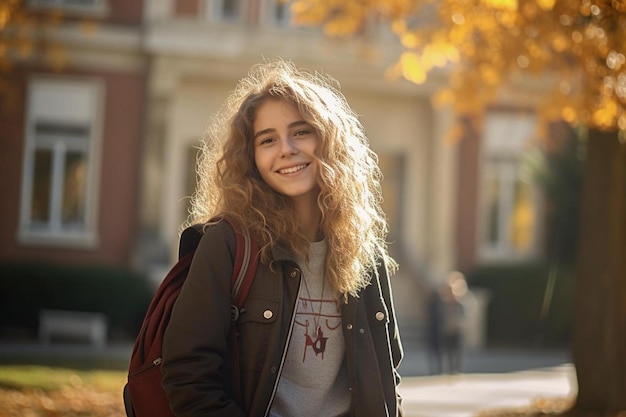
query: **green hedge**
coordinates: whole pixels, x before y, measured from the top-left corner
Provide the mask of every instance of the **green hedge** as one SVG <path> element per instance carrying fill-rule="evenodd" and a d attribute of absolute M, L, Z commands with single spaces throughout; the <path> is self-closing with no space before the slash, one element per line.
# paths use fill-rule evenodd
<path fill-rule="evenodd" d="M 552 268 L 547 264 L 528 263 L 522 264 L 491 265 L 477 268 L 466 275 L 470 286 L 488 289 L 490 293 L 487 322 L 487 340 L 490 345 L 543 346 L 565 346 L 570 342 L 574 283 L 574 271 L 568 267 Z M 554 276 L 554 286 L 548 309 L 542 312 L 551 270 Z"/>
<path fill-rule="evenodd" d="M 108 317 L 109 331 L 109 340 L 122 339 L 134 339 L 143 319 L 153 293 L 144 276 L 127 269 L 102 266 L 73 266 L 37 263 L 0 263 L 0 337 L 12 337 L 16 334 L 33 337 L 37 334 L 39 309 L 58 309 L 76 311 L 103 312 Z"/>

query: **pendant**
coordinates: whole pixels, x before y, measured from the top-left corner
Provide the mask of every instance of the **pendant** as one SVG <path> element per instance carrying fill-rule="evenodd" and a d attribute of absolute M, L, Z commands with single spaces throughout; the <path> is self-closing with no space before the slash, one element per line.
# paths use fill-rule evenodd
<path fill-rule="evenodd" d="M 324 334 L 320 326 L 317 326 L 316 337 L 315 341 L 308 333 L 305 333 L 305 344 L 303 356 L 303 363 L 306 358 L 306 353 L 310 345 L 317 357 L 321 352 L 322 356 L 322 361 L 324 358 L 324 354 L 328 338 L 323 336 Z"/>

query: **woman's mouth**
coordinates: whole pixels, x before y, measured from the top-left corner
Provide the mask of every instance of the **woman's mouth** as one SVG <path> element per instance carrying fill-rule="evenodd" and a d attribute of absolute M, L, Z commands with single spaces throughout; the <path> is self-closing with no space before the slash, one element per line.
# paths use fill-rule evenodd
<path fill-rule="evenodd" d="M 285 168 L 278 170 L 278 173 L 283 174 L 292 174 L 302 170 L 307 167 L 307 164 L 300 164 L 302 165 L 298 165 L 291 167 Z"/>

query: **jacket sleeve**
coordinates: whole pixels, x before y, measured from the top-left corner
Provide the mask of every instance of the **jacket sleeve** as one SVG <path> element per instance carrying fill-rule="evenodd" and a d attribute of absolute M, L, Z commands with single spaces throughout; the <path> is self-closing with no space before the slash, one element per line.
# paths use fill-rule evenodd
<path fill-rule="evenodd" d="M 222 222 L 207 228 L 201 239 L 191 265 L 188 276 L 175 303 L 169 323 L 165 331 L 163 345 L 162 382 L 174 414 L 179 417 L 204 416 L 218 417 L 245 416 L 244 412 L 233 400 L 225 384 L 229 379 L 224 372 L 228 349 L 228 335 L 230 327 L 230 290 L 235 248 L 235 234 L 227 223 Z"/>
<path fill-rule="evenodd" d="M 390 348 L 392 356 L 393 370 L 395 379 L 396 387 L 400 384 L 401 378 L 398 369 L 404 355 L 400 337 L 399 330 L 396 317 L 391 285 L 389 277 L 389 272 L 383 257 L 383 261 L 379 271 L 380 286 L 383 298 L 388 310 L 389 317 L 388 330 L 390 337 Z M 398 415 L 403 416 L 402 403 L 402 399 L 398 392 L 397 397 Z"/>

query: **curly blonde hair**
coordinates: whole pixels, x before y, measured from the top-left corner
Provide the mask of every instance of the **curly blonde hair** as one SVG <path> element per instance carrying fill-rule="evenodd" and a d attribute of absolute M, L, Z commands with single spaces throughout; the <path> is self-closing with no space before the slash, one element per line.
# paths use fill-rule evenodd
<path fill-rule="evenodd" d="M 395 270 L 396 264 L 388 255 L 386 240 L 388 225 L 381 207 L 382 198 L 380 182 L 382 178 L 376 156 L 370 149 L 360 121 L 336 87 L 337 82 L 329 76 L 297 69 L 292 62 L 277 60 L 253 66 L 248 76 L 242 79 L 213 120 L 205 135 L 198 162 L 198 182 L 196 191 L 191 200 L 190 215 L 186 224 L 203 223 L 216 216 L 227 217 L 250 232 L 260 243 L 262 262 L 272 263 L 272 246 L 279 244 L 306 258 L 310 243 L 300 227 L 290 199 L 276 192 L 262 180 L 255 164 L 253 134 L 253 125 L 258 107 L 267 99 L 280 99 L 296 105 L 303 119 L 317 131 L 319 139 L 316 155 L 319 165 L 321 191 L 318 197 L 318 205 L 321 212 L 321 229 L 327 240 L 326 277 L 335 290 L 344 295 L 355 295 L 369 283 L 369 272 L 374 271 L 382 261 Z"/>

